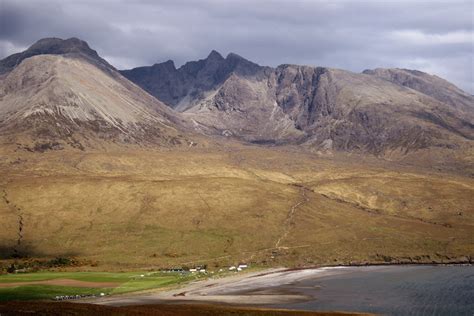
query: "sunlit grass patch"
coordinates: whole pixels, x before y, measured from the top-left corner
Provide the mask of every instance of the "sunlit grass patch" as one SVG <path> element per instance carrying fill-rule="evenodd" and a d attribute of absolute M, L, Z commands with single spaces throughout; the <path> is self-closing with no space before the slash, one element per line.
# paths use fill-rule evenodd
<path fill-rule="evenodd" d="M 163 287 L 186 282 L 203 276 L 175 273 L 147 272 L 122 272 L 118 273 L 100 272 L 39 272 L 37 273 L 11 274 L 0 276 L 0 283 L 18 283 L 18 285 L 4 288 L 0 288 L 0 301 L 19 300 L 27 300 L 52 299 L 56 296 L 67 295 L 98 295 L 101 293 L 114 294 L 146 290 Z M 68 279 L 89 282 L 116 282 L 118 286 L 113 288 L 111 287 L 76 287 L 55 285 L 31 284 L 23 284 L 21 283 L 54 280 L 57 279 Z"/>

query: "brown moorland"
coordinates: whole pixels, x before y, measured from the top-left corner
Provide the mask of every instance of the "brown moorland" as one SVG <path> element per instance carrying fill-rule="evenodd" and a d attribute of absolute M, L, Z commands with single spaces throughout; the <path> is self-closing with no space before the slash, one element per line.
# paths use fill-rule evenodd
<path fill-rule="evenodd" d="M 224 147 L 186 147 L 156 150 L 133 148 L 101 152 L 73 150 L 49 151 L 41 154 L 19 151 L 0 156 L 1 190 L 0 215 L 3 221 L 0 235 L 2 255 L 7 258 L 14 254 L 32 258 L 73 257 L 95 263 L 96 269 L 114 270 L 207 264 L 216 267 L 243 262 L 261 266 L 301 266 L 376 263 L 469 262 L 474 256 L 474 205 L 471 197 L 474 193 L 473 179 L 467 175 L 381 160 L 376 158 L 341 155 L 320 155 L 294 147 L 265 147 L 229 143 Z M 5 266 L 13 261 L 3 260 Z"/>

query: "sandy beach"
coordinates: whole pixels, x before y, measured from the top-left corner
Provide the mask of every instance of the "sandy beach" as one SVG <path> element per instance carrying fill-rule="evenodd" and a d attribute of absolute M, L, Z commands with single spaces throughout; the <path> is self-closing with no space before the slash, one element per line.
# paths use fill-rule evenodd
<path fill-rule="evenodd" d="M 211 278 L 190 283 L 183 287 L 177 289 L 143 293 L 120 295 L 81 301 L 87 303 L 114 306 L 138 305 L 164 303 L 204 302 L 229 304 L 250 305 L 277 304 L 304 301 L 312 298 L 300 294 L 284 293 L 275 289 L 279 286 L 296 282 L 302 279 L 320 277 L 338 273 L 343 273 L 345 267 L 332 267 L 328 268 L 293 270 L 285 268 L 269 269 L 256 272 L 242 272 L 232 275 L 220 278 Z"/>

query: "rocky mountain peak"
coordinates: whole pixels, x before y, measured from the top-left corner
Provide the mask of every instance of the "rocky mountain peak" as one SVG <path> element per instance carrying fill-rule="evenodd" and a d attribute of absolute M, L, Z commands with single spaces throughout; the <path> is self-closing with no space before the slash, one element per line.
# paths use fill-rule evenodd
<path fill-rule="evenodd" d="M 241 65 L 254 66 L 261 67 L 257 64 L 252 62 L 237 54 L 233 53 L 229 53 L 226 57 L 226 59 L 225 59 L 228 64 L 237 65 Z"/>
<path fill-rule="evenodd" d="M 240 60 L 249 61 L 247 60 L 241 56 L 235 53 L 232 52 L 230 53 L 226 56 L 226 60 Z"/>
<path fill-rule="evenodd" d="M 176 71 L 176 67 L 175 66 L 174 61 L 170 60 L 165 61 L 167 62 L 159 63 L 155 63 L 152 67 L 155 69 L 153 70 L 164 71 Z"/>
<path fill-rule="evenodd" d="M 177 131 L 181 126 L 180 119 L 163 104 L 111 69 L 104 70 L 85 58 L 70 57 L 66 54 L 39 54 L 25 59 L 2 79 L 0 83 L 0 137 L 15 137 L 22 135 L 17 141 L 19 148 L 30 148 L 26 150 L 53 150 L 71 147 L 78 149 L 95 146 L 102 142 L 109 142 L 121 144 L 177 144 L 181 141 Z"/>
<path fill-rule="evenodd" d="M 86 42 L 74 37 L 65 40 L 58 38 L 45 38 L 41 39 L 29 47 L 28 51 L 32 52 L 36 52 L 38 54 L 61 54 L 73 52 L 82 52 L 91 55 L 97 55 L 97 53 L 88 46 L 87 42 Z"/>
<path fill-rule="evenodd" d="M 128 70 L 120 71 L 126 77 L 139 85 L 151 94 L 164 102 L 173 108 L 182 111 L 191 107 L 196 102 L 189 102 L 189 100 L 200 100 L 220 86 L 233 74 L 240 76 L 247 77 L 255 76 L 261 72 L 264 68 L 234 53 L 230 53 L 224 58 L 217 50 L 212 50 L 206 58 L 195 61 L 191 61 L 176 69 L 173 62 L 169 61 L 148 67 L 140 67 Z"/>
<path fill-rule="evenodd" d="M 223 56 L 218 52 L 216 50 L 212 50 L 206 59 L 207 60 L 213 60 L 220 61 L 224 60 Z"/>
<path fill-rule="evenodd" d="M 0 60 L 0 74 L 5 73 L 10 71 L 22 62 L 23 60 L 33 56 L 49 54 L 54 55 L 67 55 L 71 57 L 81 57 L 102 68 L 111 69 L 115 68 L 101 58 L 96 51 L 90 48 L 86 42 L 75 37 L 63 40 L 63 39 L 51 37 L 53 38 L 45 38 L 41 39 L 32 45 L 25 51 L 9 56 L 2 60 Z"/>
<path fill-rule="evenodd" d="M 225 65 L 223 67 L 222 72 L 229 74 L 233 72 L 239 75 L 248 76 L 252 76 L 256 74 L 264 68 L 261 66 L 248 60 L 237 54 L 233 53 L 229 53 L 226 57 L 225 61 Z"/>

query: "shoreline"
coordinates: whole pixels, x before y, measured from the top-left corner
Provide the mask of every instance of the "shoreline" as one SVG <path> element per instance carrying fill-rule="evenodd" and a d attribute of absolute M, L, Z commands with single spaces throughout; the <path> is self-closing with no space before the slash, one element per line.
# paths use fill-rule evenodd
<path fill-rule="evenodd" d="M 260 305 L 300 301 L 304 301 L 310 298 L 302 295 L 282 294 L 247 295 L 236 293 L 254 288 L 257 283 L 259 287 L 276 287 L 282 284 L 287 284 L 318 273 L 324 272 L 328 268 L 307 269 L 297 272 L 284 268 L 271 268 L 269 269 L 251 272 L 247 272 L 226 276 L 219 278 L 212 278 L 191 282 L 181 287 L 167 290 L 156 290 L 139 293 L 131 293 L 101 298 L 76 301 L 76 303 L 87 303 L 112 306 L 127 306 L 134 305 L 190 303 L 241 305 Z M 280 277 L 275 282 L 275 276 Z"/>
<path fill-rule="evenodd" d="M 385 263 L 379 262 L 369 262 L 346 264 L 324 265 L 318 265 L 301 267 L 289 268 L 285 268 L 289 271 L 293 271 L 309 269 L 329 268 L 346 267 L 359 267 L 382 266 L 418 266 L 416 265 L 423 266 L 446 266 L 450 265 L 469 266 L 474 265 L 474 260 L 470 259 L 466 261 L 441 262 L 434 261 L 432 262 L 415 262 L 411 261 L 403 262 L 389 262 Z"/>
<path fill-rule="evenodd" d="M 428 263 L 426 264 L 391 264 L 335 266 L 297 268 L 272 268 L 264 270 L 227 276 L 220 278 L 212 278 L 192 282 L 178 288 L 165 290 L 157 290 L 139 293 L 131 293 L 101 298 L 82 300 L 76 303 L 89 303 L 101 305 L 116 306 L 144 305 L 153 304 L 210 304 L 247 306 L 283 304 L 308 301 L 316 298 L 310 296 L 288 292 L 277 288 L 306 279 L 323 277 L 354 272 L 350 270 L 361 268 L 381 269 L 393 266 L 455 266 L 472 266 L 472 264 L 438 264 Z"/>
<path fill-rule="evenodd" d="M 428 296 L 420 296 L 421 301 L 402 310 L 407 313 L 427 308 L 431 311 L 457 311 L 462 313 L 469 308 L 468 298 L 465 294 L 461 295 L 464 305 L 451 309 L 437 306 L 440 304 L 456 302 L 457 296 L 446 296 L 441 288 L 467 285 L 454 280 L 464 280 L 473 273 L 472 264 L 430 264 L 418 265 L 413 264 L 316 267 L 317 268 L 274 268 L 256 271 L 246 271 L 229 275 L 194 281 L 171 288 L 150 290 L 146 292 L 133 292 L 97 298 L 90 298 L 67 302 L 36 301 L 28 302 L 31 306 L 31 310 L 62 310 L 67 307 L 72 311 L 84 311 L 88 315 L 92 309 L 98 313 L 109 311 L 113 314 L 123 312 L 151 313 L 164 312 L 174 316 L 186 311 L 191 315 L 208 315 L 213 313 L 217 315 L 360 315 L 390 314 L 392 310 L 400 312 L 399 306 L 414 294 L 427 290 Z M 0 303 L 0 311 L 23 311 L 24 305 L 20 302 Z M 423 286 L 422 288 L 415 287 L 406 293 L 400 286 L 406 284 L 407 277 Z M 436 279 L 435 288 L 430 284 Z M 392 300 L 385 301 L 390 296 Z"/>

